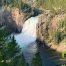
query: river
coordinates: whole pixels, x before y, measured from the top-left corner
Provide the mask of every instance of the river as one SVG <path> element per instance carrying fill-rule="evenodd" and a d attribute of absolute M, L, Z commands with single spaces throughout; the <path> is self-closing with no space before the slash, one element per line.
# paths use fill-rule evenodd
<path fill-rule="evenodd" d="M 38 50 L 37 41 L 36 43 L 37 36 L 36 31 L 37 29 L 36 28 L 38 21 L 38 17 L 32 17 L 30 18 L 26 21 L 25 22 L 23 26 L 22 32 L 20 34 L 16 34 L 14 35 L 17 43 L 21 46 L 19 47 L 22 47 L 22 49 L 26 62 L 30 64 L 30 66 L 31 66 L 31 63 L 32 59 Z M 53 56 L 52 52 L 51 54 L 52 50 L 48 50 L 47 48 L 40 46 L 42 47 L 39 47 L 40 54 L 42 59 L 42 65 L 45 66 L 61 66 L 59 65 L 58 65 L 56 61 L 58 59 L 57 56 L 55 60 L 55 58 L 53 59 L 51 59 Z M 53 52 L 54 52 L 54 51 L 53 50 Z M 49 52 L 50 52 L 50 53 L 49 54 Z"/>

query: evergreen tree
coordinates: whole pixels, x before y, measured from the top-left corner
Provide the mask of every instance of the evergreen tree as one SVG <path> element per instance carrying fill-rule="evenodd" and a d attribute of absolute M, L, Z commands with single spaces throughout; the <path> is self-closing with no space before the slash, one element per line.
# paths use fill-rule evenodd
<path fill-rule="evenodd" d="M 1 29 L 0 32 L 0 66 L 25 66 L 26 65 L 25 62 L 23 54 L 21 51 L 21 49 L 17 43 L 16 42 L 14 36 L 10 38 L 7 37 L 7 32 L 5 30 Z"/>
<path fill-rule="evenodd" d="M 33 58 L 32 62 L 32 66 L 42 66 L 42 62 L 39 52 L 35 54 L 35 58 Z"/>

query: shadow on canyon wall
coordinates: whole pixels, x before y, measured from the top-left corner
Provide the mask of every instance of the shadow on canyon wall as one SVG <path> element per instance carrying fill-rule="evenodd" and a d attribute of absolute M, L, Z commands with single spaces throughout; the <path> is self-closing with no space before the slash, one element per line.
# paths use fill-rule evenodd
<path fill-rule="evenodd" d="M 47 42 L 43 42 L 38 39 L 36 40 L 38 45 L 39 50 L 37 50 L 41 53 L 40 54 L 42 61 L 42 65 L 45 66 L 61 66 L 65 64 L 66 64 L 66 60 L 61 60 L 62 58 L 61 53 L 57 52 L 57 51 L 50 48 L 52 46 L 48 47 L 46 43 Z"/>
<path fill-rule="evenodd" d="M 13 31 L 17 32 L 17 26 L 15 22 L 12 17 L 11 13 L 6 9 L 5 11 L 4 9 L 4 11 L 0 13 L 1 14 L 0 18 L 1 16 L 0 21 L 0 25 L 5 26 L 6 30 L 8 30 L 9 34 L 11 32 L 15 32 Z"/>

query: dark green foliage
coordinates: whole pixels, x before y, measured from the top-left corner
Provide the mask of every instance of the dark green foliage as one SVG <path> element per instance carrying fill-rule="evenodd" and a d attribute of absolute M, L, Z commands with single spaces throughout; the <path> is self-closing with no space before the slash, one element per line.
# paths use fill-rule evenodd
<path fill-rule="evenodd" d="M 66 66 L 66 64 L 62 64 L 64 65 L 60 65 L 62 66 Z"/>
<path fill-rule="evenodd" d="M 8 35 L 7 31 L 4 30 L 4 26 L 0 28 L 0 42 L 1 42 L 7 38 L 6 36 Z"/>
<path fill-rule="evenodd" d="M 0 0 L 0 6 L 6 6 L 4 5 L 9 6 L 9 5 L 12 6 L 17 7 L 21 9 L 23 3 L 22 0 Z"/>
<path fill-rule="evenodd" d="M 28 66 L 29 66 L 28 62 L 27 65 Z"/>
<path fill-rule="evenodd" d="M 57 29 L 54 35 L 54 39 L 55 43 L 58 43 L 59 44 L 62 40 L 61 32 L 58 30 Z"/>
<path fill-rule="evenodd" d="M 57 30 L 56 29 L 54 36 L 55 34 L 55 41 L 56 43 L 60 43 L 66 36 L 66 20 L 60 22 Z"/>
<path fill-rule="evenodd" d="M 3 29 L 1 27 L 0 32 L 0 66 L 25 66 L 26 64 L 25 65 L 25 61 L 22 51 L 21 53 L 21 48 L 19 46 L 16 42 L 14 36 L 9 38 L 6 36 L 8 36 L 7 32 Z"/>
<path fill-rule="evenodd" d="M 39 52 L 35 54 L 35 56 L 32 61 L 32 66 L 42 66 L 42 62 Z"/>

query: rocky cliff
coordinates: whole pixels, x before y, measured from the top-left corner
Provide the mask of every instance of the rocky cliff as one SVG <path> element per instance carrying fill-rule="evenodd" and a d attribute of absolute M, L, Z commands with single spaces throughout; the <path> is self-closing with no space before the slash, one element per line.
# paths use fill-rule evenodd
<path fill-rule="evenodd" d="M 7 30 L 14 32 L 21 32 L 23 24 L 30 16 L 31 14 L 30 12 L 28 16 L 28 13 L 25 13 L 18 9 L 19 8 L 11 7 L 13 8 L 7 7 L 3 7 L 1 8 L 0 9 L 0 25 L 2 25 L 6 26 Z"/>
<path fill-rule="evenodd" d="M 63 51 L 64 51 L 65 47 L 66 49 L 65 43 L 66 45 L 65 41 L 66 43 L 66 14 L 62 12 L 59 14 L 54 15 L 50 10 L 45 10 L 47 11 L 43 11 L 45 12 L 39 16 L 39 23 L 36 25 L 38 25 L 37 28 L 37 33 L 38 39 L 45 43 L 50 47 L 60 52 Z M 59 45 L 59 46 L 58 47 L 58 45 Z M 59 48 L 60 48 L 60 49 L 59 50 Z"/>
<path fill-rule="evenodd" d="M 42 11 L 37 9 L 34 7 L 31 8 L 31 7 L 26 4 L 24 4 L 26 5 L 22 7 L 24 7 L 22 10 L 18 8 L 14 7 L 8 7 L 4 6 L 6 7 L 1 7 L 0 10 L 0 25 L 2 25 L 6 26 L 7 30 L 9 30 L 9 32 L 21 32 L 24 22 L 30 17 L 32 16 L 33 17 L 39 15 L 41 12 L 42 14 Z"/>

